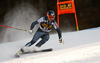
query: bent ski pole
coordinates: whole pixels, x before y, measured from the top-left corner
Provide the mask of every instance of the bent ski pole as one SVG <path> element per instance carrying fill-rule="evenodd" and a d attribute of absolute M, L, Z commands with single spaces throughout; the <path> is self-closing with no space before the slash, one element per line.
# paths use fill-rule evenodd
<path fill-rule="evenodd" d="M 10 26 L 0 25 L 1 27 L 5 27 L 14 29 L 24 31 L 28 32 L 30 31 L 25 29 L 15 28 Z"/>

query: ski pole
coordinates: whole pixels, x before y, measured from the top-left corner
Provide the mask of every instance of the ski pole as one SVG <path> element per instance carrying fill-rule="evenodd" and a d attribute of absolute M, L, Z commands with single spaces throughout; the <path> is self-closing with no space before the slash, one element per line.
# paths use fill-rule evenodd
<path fill-rule="evenodd" d="M 24 31 L 28 32 L 30 31 L 25 29 L 15 28 L 10 26 L 0 25 L 0 27 L 5 27 L 14 29 Z"/>

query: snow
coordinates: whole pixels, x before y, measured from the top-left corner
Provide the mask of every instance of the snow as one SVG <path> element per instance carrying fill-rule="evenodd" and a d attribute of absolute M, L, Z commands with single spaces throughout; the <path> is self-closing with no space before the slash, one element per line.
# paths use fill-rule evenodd
<path fill-rule="evenodd" d="M 58 36 L 57 34 L 50 35 L 50 40 L 45 44 L 41 47 L 41 49 L 48 48 L 52 48 L 55 50 L 51 52 L 39 53 L 27 54 L 23 55 L 19 58 L 15 58 L 14 56 L 16 52 L 28 42 L 32 39 L 31 38 L 19 41 L 12 42 L 6 43 L 4 43 L 0 44 L 0 63 L 100 63 L 100 37 L 99 39 L 100 35 L 100 28 L 95 28 L 91 29 L 84 30 L 72 32 L 63 33 L 62 37 L 63 36 L 62 40 L 63 38 L 63 43 L 59 43 L 58 39 L 57 35 Z"/>

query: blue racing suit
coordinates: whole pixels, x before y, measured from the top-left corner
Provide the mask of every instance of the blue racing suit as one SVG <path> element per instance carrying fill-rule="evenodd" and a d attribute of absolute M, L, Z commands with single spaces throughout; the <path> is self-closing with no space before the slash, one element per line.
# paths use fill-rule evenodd
<path fill-rule="evenodd" d="M 49 40 L 49 33 L 52 29 L 52 27 L 54 27 L 58 33 L 59 39 L 62 37 L 61 32 L 59 29 L 55 20 L 49 21 L 48 22 L 48 17 L 46 16 L 43 17 L 41 17 L 41 18 L 37 20 L 32 23 L 30 29 L 32 30 L 36 24 L 39 24 L 39 28 L 38 29 L 33 37 L 33 38 L 30 42 L 25 45 L 26 46 L 30 46 L 34 44 L 40 37 L 41 39 L 41 41 L 35 45 L 38 47 L 41 47 L 43 44 Z"/>

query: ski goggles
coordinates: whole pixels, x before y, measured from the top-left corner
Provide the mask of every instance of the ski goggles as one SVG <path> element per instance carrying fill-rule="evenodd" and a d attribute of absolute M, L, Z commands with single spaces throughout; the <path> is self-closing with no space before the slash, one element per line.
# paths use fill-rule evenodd
<path fill-rule="evenodd" d="M 56 16 L 48 15 L 47 13 L 48 18 L 50 19 L 54 19 L 55 17 Z"/>
<path fill-rule="evenodd" d="M 56 17 L 54 16 L 49 15 L 48 18 L 50 19 L 54 19 Z"/>

